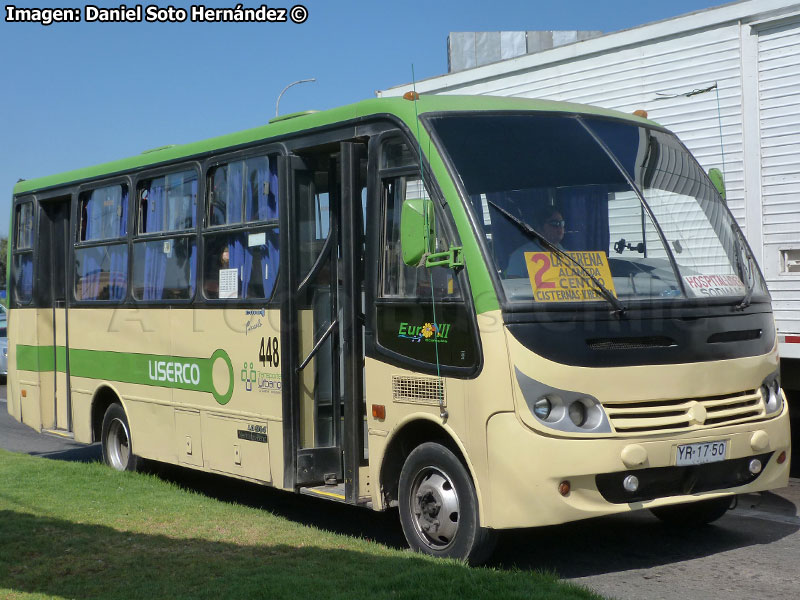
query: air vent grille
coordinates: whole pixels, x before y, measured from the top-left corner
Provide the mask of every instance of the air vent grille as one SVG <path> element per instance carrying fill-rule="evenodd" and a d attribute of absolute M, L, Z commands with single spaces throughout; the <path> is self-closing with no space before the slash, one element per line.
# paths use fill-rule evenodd
<path fill-rule="evenodd" d="M 392 376 L 392 392 L 394 402 L 421 404 L 440 406 L 440 401 L 442 405 L 446 405 L 446 392 L 443 379 L 430 377 Z"/>
<path fill-rule="evenodd" d="M 721 343 L 736 342 L 754 340 L 760 338 L 762 334 L 762 329 L 755 329 L 753 330 L 744 330 L 719 332 L 711 335 L 706 342 L 711 343 Z"/>

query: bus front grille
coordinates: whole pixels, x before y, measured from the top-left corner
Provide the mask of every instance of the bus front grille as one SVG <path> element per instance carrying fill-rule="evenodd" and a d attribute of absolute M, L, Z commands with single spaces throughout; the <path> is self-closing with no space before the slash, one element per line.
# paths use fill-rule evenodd
<path fill-rule="evenodd" d="M 611 424 L 618 433 L 641 433 L 693 429 L 745 422 L 765 417 L 765 405 L 760 390 L 747 390 L 737 393 L 707 397 L 628 402 L 607 402 L 603 404 Z"/>

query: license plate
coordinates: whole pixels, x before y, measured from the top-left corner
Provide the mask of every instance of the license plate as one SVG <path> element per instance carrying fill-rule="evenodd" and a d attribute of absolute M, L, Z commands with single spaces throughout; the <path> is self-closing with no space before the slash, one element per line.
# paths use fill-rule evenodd
<path fill-rule="evenodd" d="M 722 461 L 725 459 L 727 452 L 727 440 L 722 441 L 717 441 L 691 444 L 681 445 L 677 446 L 677 455 L 676 466 L 696 465 Z"/>

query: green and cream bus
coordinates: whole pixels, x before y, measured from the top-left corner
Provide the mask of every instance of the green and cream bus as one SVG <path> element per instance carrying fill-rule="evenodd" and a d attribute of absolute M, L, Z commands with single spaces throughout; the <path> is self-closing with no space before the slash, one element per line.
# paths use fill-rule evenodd
<path fill-rule="evenodd" d="M 370 100 L 332 110 L 284 116 L 261 127 L 196 143 L 147 151 L 133 158 L 17 183 L 13 195 L 9 285 L 8 412 L 38 431 L 101 444 L 105 462 L 118 470 L 133 470 L 142 459 L 171 463 L 377 510 L 397 507 L 408 544 L 417 551 L 479 562 L 487 557 L 500 529 L 540 526 L 647 508 L 666 521 L 699 524 L 721 517 L 734 495 L 787 485 L 790 447 L 788 411 L 778 378 L 776 335 L 768 292 L 750 249 L 718 190 L 676 137 L 645 118 L 580 105 L 487 97 L 411 96 Z"/>

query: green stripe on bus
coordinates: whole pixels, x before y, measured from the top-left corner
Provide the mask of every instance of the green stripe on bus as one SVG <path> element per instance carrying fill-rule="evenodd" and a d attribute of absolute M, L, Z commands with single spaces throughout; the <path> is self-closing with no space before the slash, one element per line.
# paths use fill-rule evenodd
<path fill-rule="evenodd" d="M 33 371 L 39 372 L 44 371 L 55 371 L 55 355 L 53 346 L 36 346 L 22 345 L 18 344 L 16 347 L 16 362 L 18 370 Z"/>
<path fill-rule="evenodd" d="M 71 376 L 110 381 L 211 393 L 219 404 L 223 405 L 230 401 L 233 393 L 234 383 L 232 363 L 227 353 L 221 349 L 216 350 L 210 358 L 183 357 L 77 349 L 69 349 L 69 368 Z M 38 346 L 17 344 L 16 348 L 17 368 L 24 371 L 47 372 L 51 371 L 66 372 L 66 347 Z M 216 360 L 222 360 L 227 368 L 229 385 L 223 390 L 216 390 L 213 380 L 213 368 Z"/>

